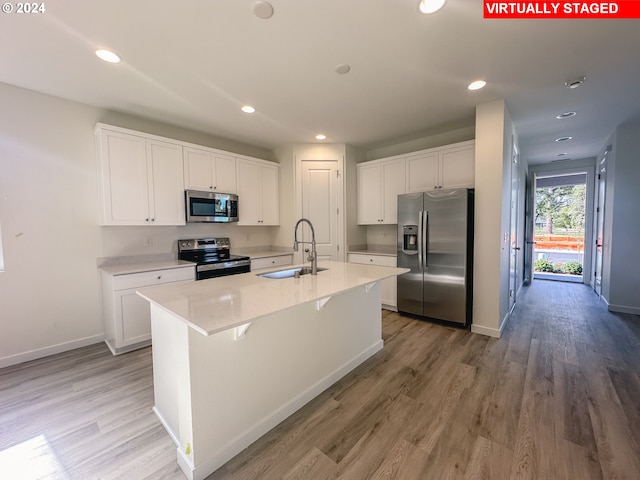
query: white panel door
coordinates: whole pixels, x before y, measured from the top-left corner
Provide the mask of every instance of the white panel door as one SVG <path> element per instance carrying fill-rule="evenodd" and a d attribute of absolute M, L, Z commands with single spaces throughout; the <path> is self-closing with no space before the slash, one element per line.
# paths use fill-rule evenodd
<path fill-rule="evenodd" d="M 325 260 L 340 261 L 341 255 L 340 250 L 344 250 L 340 243 L 340 221 L 342 213 L 338 208 L 340 195 L 340 180 L 337 161 L 302 161 L 302 178 L 303 216 L 311 221 L 314 227 L 316 238 L 316 244 L 319 261 Z M 306 242 L 311 240 L 310 229 L 304 224 L 299 226 L 298 238 Z M 306 244 L 302 244 L 303 250 L 312 246 Z M 305 253 L 304 260 L 308 257 Z"/>

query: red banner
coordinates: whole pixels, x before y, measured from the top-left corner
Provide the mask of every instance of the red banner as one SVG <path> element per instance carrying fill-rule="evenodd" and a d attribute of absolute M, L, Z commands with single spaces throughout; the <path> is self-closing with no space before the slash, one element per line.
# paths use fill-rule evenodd
<path fill-rule="evenodd" d="M 512 19 L 516 18 L 529 19 L 607 19 L 640 18 L 640 0 L 622 0 L 611 2 L 579 1 L 568 1 L 530 2 L 517 0 L 513 1 L 504 1 L 484 0 L 484 18 L 497 18 Z"/>

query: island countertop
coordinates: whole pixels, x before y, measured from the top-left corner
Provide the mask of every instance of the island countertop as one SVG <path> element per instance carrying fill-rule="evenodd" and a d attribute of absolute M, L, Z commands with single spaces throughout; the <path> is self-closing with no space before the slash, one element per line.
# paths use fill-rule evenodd
<path fill-rule="evenodd" d="M 320 262 L 318 267 L 327 268 L 316 275 L 304 275 L 299 278 L 271 279 L 259 276 L 254 272 L 183 283 L 162 285 L 138 290 L 137 294 L 187 323 L 192 328 L 207 336 L 255 321 L 267 315 L 305 303 L 322 300 L 360 286 L 365 286 L 377 281 L 404 273 L 409 270 L 400 268 L 353 264 L 344 262 Z"/>

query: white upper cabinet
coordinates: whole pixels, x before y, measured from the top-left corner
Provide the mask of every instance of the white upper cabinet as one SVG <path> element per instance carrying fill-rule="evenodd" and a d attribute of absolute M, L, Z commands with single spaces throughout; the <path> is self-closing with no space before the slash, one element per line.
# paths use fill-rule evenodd
<path fill-rule="evenodd" d="M 185 225 L 182 145 L 99 127 L 96 131 L 97 137 L 101 200 L 101 225 Z"/>
<path fill-rule="evenodd" d="M 410 156 L 406 160 L 407 164 L 406 177 L 407 193 L 425 191 L 437 189 L 440 183 L 439 176 L 439 157 L 437 152 L 427 152 Z"/>
<path fill-rule="evenodd" d="M 357 166 L 358 212 L 358 223 L 363 225 L 370 224 L 397 224 L 397 195 L 405 193 L 405 158 L 395 158 L 364 163 Z"/>
<path fill-rule="evenodd" d="M 212 150 L 202 149 L 190 147 L 184 147 L 184 188 L 192 190 L 210 191 L 222 193 L 237 193 L 236 178 L 236 157 L 221 154 Z"/>
<path fill-rule="evenodd" d="M 279 225 L 279 184 L 278 180 L 279 166 L 270 162 L 261 162 L 242 159 L 237 159 L 237 186 L 239 217 L 238 225 Z"/>
<path fill-rule="evenodd" d="M 467 141 L 443 147 L 417 152 L 406 157 L 407 164 L 406 177 L 407 193 L 436 190 L 437 189 L 466 188 L 473 188 L 475 180 L 475 141 Z"/>

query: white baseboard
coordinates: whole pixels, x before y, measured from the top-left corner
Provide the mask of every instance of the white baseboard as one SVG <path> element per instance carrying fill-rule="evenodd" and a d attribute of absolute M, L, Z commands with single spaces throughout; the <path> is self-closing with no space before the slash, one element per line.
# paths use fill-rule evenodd
<path fill-rule="evenodd" d="M 151 408 L 169 435 L 171 439 L 176 446 L 177 448 L 179 445 L 179 440 L 176 434 L 171 429 L 166 421 L 162 415 L 155 406 Z"/>
<path fill-rule="evenodd" d="M 636 307 L 632 307 L 620 305 L 608 304 L 607 302 L 607 309 L 612 312 L 632 314 L 635 315 L 640 315 L 640 308 Z"/>
<path fill-rule="evenodd" d="M 105 339 L 103 334 L 88 337 L 47 347 L 0 358 L 0 368 L 6 367 L 49 356 L 94 344 L 102 342 Z"/>
<path fill-rule="evenodd" d="M 501 338 L 502 329 L 497 329 L 478 325 L 472 324 L 471 327 L 471 331 L 474 333 L 480 334 L 496 338 Z M 507 323 L 504 321 L 502 327 Z"/>

